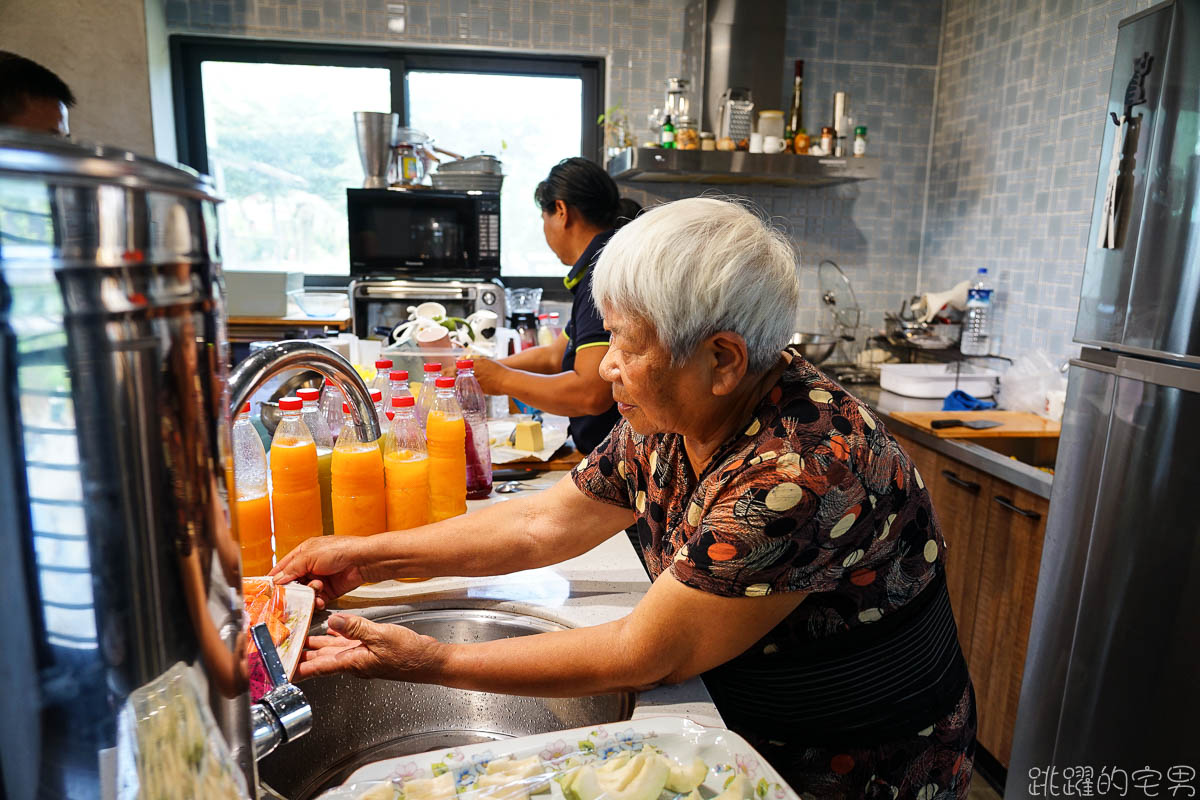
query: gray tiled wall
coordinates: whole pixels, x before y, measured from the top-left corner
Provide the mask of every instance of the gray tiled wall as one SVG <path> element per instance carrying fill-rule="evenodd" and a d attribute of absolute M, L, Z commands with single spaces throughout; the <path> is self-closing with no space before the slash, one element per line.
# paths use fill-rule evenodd
<path fill-rule="evenodd" d="M 663 102 L 666 77 L 678 74 L 682 64 L 685 0 L 407 0 L 166 0 L 167 23 L 171 32 L 359 43 L 454 47 L 601 56 L 607 60 L 606 104 L 623 103 L 642 139 L 648 136 L 647 112 Z"/>
<path fill-rule="evenodd" d="M 1078 349 L 1071 343 L 1083 267 L 1118 20 L 1152 4 L 1147 0 L 947 0 L 921 281 L 926 289 L 939 289 L 971 276 L 979 266 L 997 274 L 999 350 L 1011 356 L 1038 347 L 1061 359 Z"/>

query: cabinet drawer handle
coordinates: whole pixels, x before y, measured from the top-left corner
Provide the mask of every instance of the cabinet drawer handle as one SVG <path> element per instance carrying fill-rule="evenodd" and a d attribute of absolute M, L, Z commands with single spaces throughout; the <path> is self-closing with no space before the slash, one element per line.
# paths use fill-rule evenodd
<path fill-rule="evenodd" d="M 951 484 L 973 493 L 978 493 L 981 487 L 978 483 L 962 479 L 953 471 L 943 469 L 942 474 Z"/>
<path fill-rule="evenodd" d="M 995 502 L 1005 508 L 1020 515 L 1032 520 L 1041 520 L 1041 513 L 1027 509 L 1023 509 L 1013 504 L 1010 499 L 1002 496 L 997 495 L 993 497 Z"/>

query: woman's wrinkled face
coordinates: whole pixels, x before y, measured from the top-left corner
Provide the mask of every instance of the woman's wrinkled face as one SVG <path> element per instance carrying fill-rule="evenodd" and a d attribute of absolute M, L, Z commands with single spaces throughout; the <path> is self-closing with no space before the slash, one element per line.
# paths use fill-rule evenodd
<path fill-rule="evenodd" d="M 611 333 L 611 342 L 599 369 L 601 377 L 611 383 L 614 398 L 622 415 L 636 432 L 645 435 L 670 432 L 685 433 L 688 419 L 693 419 L 701 404 L 711 399 L 711 387 L 705 383 L 704 371 L 698 366 L 690 363 L 672 367 L 670 351 L 662 345 L 653 329 L 645 320 L 610 310 L 604 314 L 605 326 Z"/>

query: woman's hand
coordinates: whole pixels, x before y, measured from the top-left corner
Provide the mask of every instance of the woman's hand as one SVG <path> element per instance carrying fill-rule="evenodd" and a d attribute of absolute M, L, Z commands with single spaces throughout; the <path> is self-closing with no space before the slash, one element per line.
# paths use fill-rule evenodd
<path fill-rule="evenodd" d="M 323 609 L 338 597 L 359 586 L 367 580 L 361 565 L 367 561 L 364 557 L 366 538 L 350 536 L 318 536 L 305 541 L 279 561 L 269 573 L 277 584 L 299 581 L 305 583 L 316 592 L 316 605 L 318 609 Z"/>
<path fill-rule="evenodd" d="M 375 623 L 358 616 L 333 614 L 326 623 L 332 634 L 324 636 L 308 636 L 305 649 L 297 670 L 297 680 L 329 674 L 350 673 L 362 678 L 383 678 L 416 682 L 433 682 L 436 678 L 436 667 L 443 646 L 436 640 L 397 625 Z"/>

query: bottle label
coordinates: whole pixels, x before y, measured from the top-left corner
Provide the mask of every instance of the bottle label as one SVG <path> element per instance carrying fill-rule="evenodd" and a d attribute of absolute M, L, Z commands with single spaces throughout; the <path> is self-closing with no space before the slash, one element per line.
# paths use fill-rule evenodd
<path fill-rule="evenodd" d="M 866 140 L 860 137 L 855 139 L 853 146 L 853 154 L 856 156 L 863 156 L 866 152 Z"/>
<path fill-rule="evenodd" d="M 661 143 L 665 144 L 669 143 L 673 143 L 675 140 L 675 134 L 673 131 L 669 131 L 663 130 L 661 138 Z"/>
<path fill-rule="evenodd" d="M 990 305 L 993 289 L 979 289 L 973 288 L 968 290 L 968 294 L 967 301 L 968 305 Z"/>

